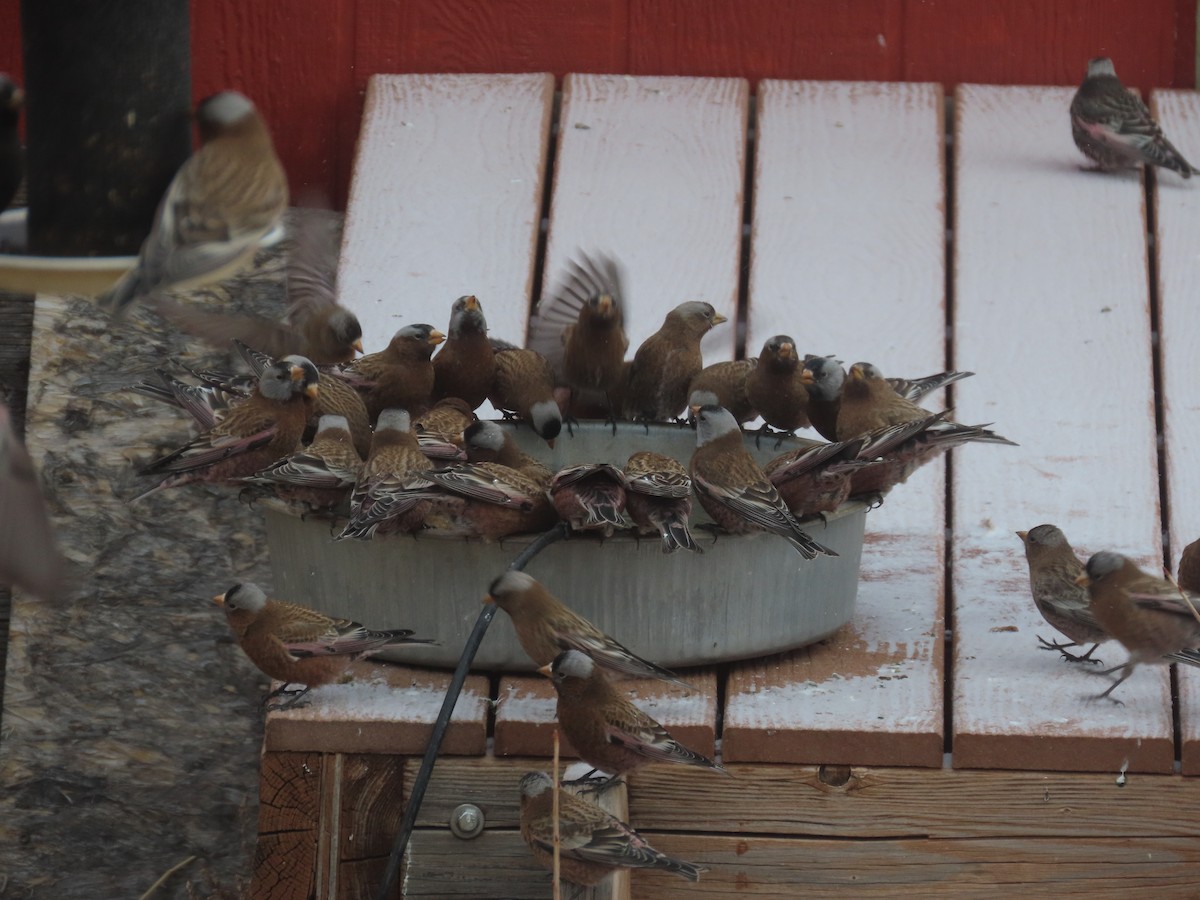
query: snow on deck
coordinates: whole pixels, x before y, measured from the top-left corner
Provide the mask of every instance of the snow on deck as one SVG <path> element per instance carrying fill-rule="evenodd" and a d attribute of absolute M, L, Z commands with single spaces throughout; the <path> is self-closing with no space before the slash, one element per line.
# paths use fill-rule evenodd
<path fill-rule="evenodd" d="M 955 363 L 985 374 L 956 385 L 957 405 L 1020 443 L 1021 447 L 971 447 L 955 452 L 953 487 L 954 753 L 956 766 L 1092 769 L 1117 772 L 1128 758 L 1131 770 L 1170 771 L 1173 757 L 1169 684 L 1165 669 L 1145 668 L 1117 690 L 1125 705 L 1086 701 L 1108 685 L 1088 671 L 1091 665 L 1062 663 L 1054 652 L 1039 650 L 1035 635 L 1059 639 L 1032 604 L 1023 547 L 1014 533 L 1049 521 L 1061 527 L 1082 559 L 1100 549 L 1118 550 L 1154 566 L 1161 557 L 1146 241 L 1141 176 L 1135 171 L 1110 177 L 1079 168 L 1087 162 L 1073 145 L 1067 112 L 1074 90 L 967 86 L 956 95 Z M 1124 661 L 1124 649 L 1111 642 L 1097 651 L 1108 667 Z"/>
<path fill-rule="evenodd" d="M 1196 448 L 1200 446 L 1200 397 L 1196 389 L 1197 337 L 1200 333 L 1200 250 L 1196 243 L 1200 230 L 1200 185 L 1195 178 L 1185 181 L 1173 173 L 1158 175 L 1154 197 L 1158 268 L 1159 320 L 1166 470 L 1165 475 L 1169 521 L 1168 531 L 1174 570 L 1183 547 L 1200 537 L 1200 470 L 1195 461 Z M 1159 121 L 1171 141 L 1194 163 L 1200 163 L 1200 99 L 1194 91 L 1156 91 L 1151 99 Z M 1200 670 L 1179 665 L 1180 714 L 1183 745 L 1183 770 L 1189 774 L 1200 774 Z"/>

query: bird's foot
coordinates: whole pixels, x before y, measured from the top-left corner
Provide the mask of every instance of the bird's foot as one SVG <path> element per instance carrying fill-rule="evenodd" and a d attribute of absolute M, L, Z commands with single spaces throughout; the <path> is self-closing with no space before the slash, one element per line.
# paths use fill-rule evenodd
<path fill-rule="evenodd" d="M 1100 644 L 1094 644 L 1085 654 L 1075 654 L 1068 652 L 1067 648 L 1081 646 L 1079 642 L 1069 642 L 1063 643 L 1045 640 L 1040 636 L 1036 636 L 1041 645 L 1040 649 L 1056 651 L 1060 653 L 1062 661 L 1075 662 L 1086 662 L 1099 665 L 1103 660 L 1091 657 Z"/>
<path fill-rule="evenodd" d="M 569 436 L 574 437 L 573 427 L 579 424 L 578 419 L 572 415 L 563 416 L 562 422 L 566 427 Z"/>
<path fill-rule="evenodd" d="M 588 794 L 600 794 L 621 783 L 623 779 L 618 775 L 603 776 L 594 770 L 581 777 L 563 783 L 563 784 L 581 788 L 581 793 Z"/>

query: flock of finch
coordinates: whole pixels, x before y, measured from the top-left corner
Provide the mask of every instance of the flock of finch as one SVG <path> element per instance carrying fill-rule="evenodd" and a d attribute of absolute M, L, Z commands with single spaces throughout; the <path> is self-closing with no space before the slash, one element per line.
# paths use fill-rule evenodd
<path fill-rule="evenodd" d="M 875 365 L 802 355 L 786 334 L 770 338 L 755 358 L 703 366 L 700 339 L 726 320 L 704 301 L 682 302 L 628 360 L 620 268 L 610 258 L 579 256 L 534 311 L 526 349 L 490 337 L 482 306 L 474 295 L 454 301 L 446 334 L 426 323 L 401 327 L 383 351 L 362 356 L 361 329 L 355 315 L 335 302 L 334 250 L 327 231 L 301 224 L 289 265 L 287 315 L 280 321 L 206 313 L 170 299 L 164 293 L 220 279 L 246 265 L 285 211 L 289 192 L 267 128 L 247 97 L 225 91 L 200 103 L 196 113 L 202 146 L 180 169 L 162 201 L 135 268 L 99 299 L 115 316 L 142 299 L 177 326 L 222 347 L 236 339 L 252 375 L 192 371 L 195 384 L 166 373 L 133 389 L 177 406 L 193 418 L 201 434 L 141 472 L 165 477 L 144 494 L 196 482 L 229 484 L 275 495 L 305 512 L 347 518 L 336 541 L 431 528 L 490 541 L 567 522 L 572 531 L 607 534 L 630 525 L 660 539 L 663 551 L 703 552 L 688 527 L 693 493 L 719 529 L 736 535 L 765 530 L 786 540 L 807 559 L 831 552 L 803 531 L 798 521 L 833 510 L 850 497 L 878 500 L 916 468 L 952 447 L 969 442 L 1012 443 L 983 426 L 965 426 L 916 405 L 922 395 L 971 374 L 950 372 L 913 380 L 885 378 Z M 486 598 L 510 614 L 523 648 L 557 688 L 560 728 L 585 763 L 616 778 L 649 762 L 676 762 L 724 772 L 718 764 L 681 745 L 615 687 L 609 676 L 650 676 L 681 683 L 578 616 L 529 575 L 510 570 L 493 581 Z M 1059 528 L 1045 524 L 1018 534 L 1024 543 L 1036 607 L 1070 642 L 1041 642 L 1071 660 L 1094 662 L 1095 645 L 1114 637 L 1130 652 L 1105 697 L 1140 663 L 1181 661 L 1200 666 L 1200 619 L 1191 603 L 1200 591 L 1200 548 L 1192 544 L 1181 561 L 1178 585 L 1147 574 L 1118 554 L 1101 551 L 1082 565 Z M 238 584 L 217 598 L 241 647 L 293 706 L 306 689 L 341 678 L 349 661 L 415 638 L 410 631 L 380 631 L 271 598 L 254 584 Z M 554 471 L 516 447 L 506 430 L 473 414 L 485 400 L 528 425 L 550 445 L 577 416 L 661 423 L 688 414 L 698 438 L 689 466 L 650 450 L 634 453 L 621 468 L 606 461 Z M 1189 176 L 1195 171 L 1166 139 L 1139 98 L 1122 87 L 1108 59 L 1095 59 L 1070 108 L 1077 146 L 1105 171 L 1148 162 Z M 33 467 L 0 405 L 0 579 L 46 596 L 62 589 L 62 573 Z M 657 866 L 696 880 L 702 868 L 657 853 L 636 831 L 582 797 L 562 794 L 559 815 L 563 878 L 591 885 L 617 866 Z M 522 833 L 538 859 L 550 864 L 553 781 L 540 771 L 522 778 Z M 799 441 L 762 468 L 746 450 L 741 425 L 758 417 L 782 433 L 812 426 L 827 442 Z M 0 81 L 2 160 L 13 158 L 20 92 L 6 78 Z M 1093 644 L 1079 656 L 1067 648 Z"/>

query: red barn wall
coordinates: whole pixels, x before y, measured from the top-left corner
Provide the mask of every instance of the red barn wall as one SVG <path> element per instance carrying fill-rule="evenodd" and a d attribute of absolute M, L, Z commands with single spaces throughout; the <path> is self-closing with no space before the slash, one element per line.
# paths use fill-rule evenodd
<path fill-rule="evenodd" d="M 267 115 L 296 192 L 314 187 L 338 206 L 345 201 L 366 82 L 372 74 L 408 72 L 609 72 L 781 78 L 897 80 L 1071 85 L 1079 80 L 1088 57 L 1110 55 L 1126 83 L 1141 88 L 1195 86 L 1196 0 L 502 0 L 192 0 L 193 89 L 197 98 L 229 86 L 251 95 Z M 0 0 L 0 70 L 20 74 L 19 0 Z"/>

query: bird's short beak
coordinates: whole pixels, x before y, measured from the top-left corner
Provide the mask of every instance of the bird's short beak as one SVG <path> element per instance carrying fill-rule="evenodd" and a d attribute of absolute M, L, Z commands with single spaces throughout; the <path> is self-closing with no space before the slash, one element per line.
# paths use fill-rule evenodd
<path fill-rule="evenodd" d="M 302 381 L 305 377 L 305 370 L 300 366 L 292 366 L 290 369 L 290 377 L 292 381 L 297 382 Z"/>
<path fill-rule="evenodd" d="M 702 406 L 698 405 L 689 405 L 688 409 L 690 413 L 693 417 L 697 416 Z"/>
<path fill-rule="evenodd" d="M 612 297 L 606 294 L 600 296 L 597 303 L 597 307 L 600 313 L 607 316 L 612 311 L 613 303 Z"/>
<path fill-rule="evenodd" d="M 721 324 L 729 320 L 726 317 L 718 313 L 714 315 L 713 322 L 713 326 Z"/>
<path fill-rule="evenodd" d="M 307 386 L 304 390 L 305 395 L 313 400 L 317 399 L 319 392 L 319 383 L 314 383 Z"/>
<path fill-rule="evenodd" d="M 364 347 L 361 338 L 356 340 L 355 340 L 351 346 L 356 353 L 361 354 L 364 352 Z"/>
<path fill-rule="evenodd" d="M 536 669 L 539 673 L 547 677 L 552 677 L 552 665 L 548 664 Z"/>
<path fill-rule="evenodd" d="M 212 598 L 213 602 L 217 605 L 223 607 L 225 603 L 225 596 L 227 596 L 223 593 L 218 595 L 217 595 Z"/>
<path fill-rule="evenodd" d="M 815 382 L 815 379 L 811 370 L 805 367 L 800 374 L 800 379 L 803 384 L 811 384 Z"/>
<path fill-rule="evenodd" d="M 861 380 L 864 378 L 864 371 L 859 365 L 852 365 L 847 375 L 852 379 Z"/>
<path fill-rule="evenodd" d="M 446 339 L 444 334 L 436 330 L 431 331 L 428 340 L 429 343 L 436 346 L 441 343 Z"/>
<path fill-rule="evenodd" d="M 470 295 L 466 298 L 465 305 L 466 308 L 472 310 L 480 310 L 480 303 L 475 295 Z"/>
<path fill-rule="evenodd" d="M 496 602 L 494 597 L 489 594 L 483 597 L 481 602 L 486 605 L 495 605 Z"/>
<path fill-rule="evenodd" d="M 547 444 L 550 449 L 554 449 L 555 445 L 555 439 L 551 438 L 546 441 Z"/>
<path fill-rule="evenodd" d="M 1082 587 L 1090 587 L 1091 581 L 1087 574 L 1083 573 L 1074 580 L 1075 584 Z"/>
<path fill-rule="evenodd" d="M 784 343 L 780 345 L 778 356 L 784 359 L 789 359 L 795 356 L 795 345 L 788 343 Z"/>
<path fill-rule="evenodd" d="M 1024 531 L 1016 531 L 1015 534 L 1023 541 L 1025 541 L 1027 536 L 1028 532 Z"/>

